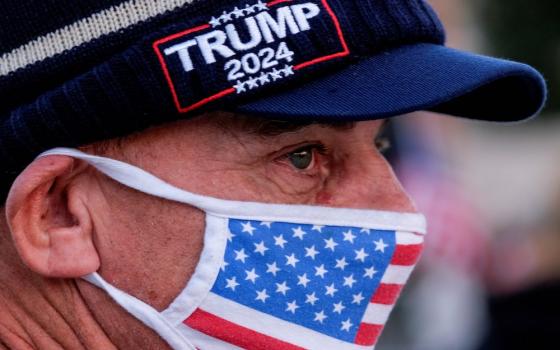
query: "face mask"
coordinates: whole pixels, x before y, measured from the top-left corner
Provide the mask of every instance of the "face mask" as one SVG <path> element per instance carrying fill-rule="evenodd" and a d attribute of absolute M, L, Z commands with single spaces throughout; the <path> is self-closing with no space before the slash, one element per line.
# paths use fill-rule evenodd
<path fill-rule="evenodd" d="M 322 349 L 353 350 L 373 348 L 397 298 L 419 257 L 424 242 L 425 220 L 422 215 L 378 211 L 295 205 L 281 205 L 223 200 L 194 194 L 175 187 L 134 166 L 110 159 L 88 155 L 72 149 L 54 149 L 42 155 L 64 155 L 85 161 L 119 183 L 147 194 L 197 207 L 206 213 L 204 247 L 195 272 L 184 289 L 163 313 L 110 285 L 97 272 L 83 278 L 106 291 L 119 305 L 156 332 L 174 349 L 220 350 L 225 349 Z"/>

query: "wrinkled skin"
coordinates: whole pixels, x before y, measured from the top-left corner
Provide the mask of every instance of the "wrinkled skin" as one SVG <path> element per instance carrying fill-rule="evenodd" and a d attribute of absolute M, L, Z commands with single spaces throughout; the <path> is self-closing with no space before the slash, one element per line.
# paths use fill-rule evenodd
<path fill-rule="evenodd" d="M 6 217 L 0 220 L 0 348 L 37 349 L 163 349 L 167 347 L 159 337 L 112 302 L 104 292 L 76 278 L 97 271 L 109 282 L 160 310 L 164 309 L 184 287 L 195 268 L 202 248 L 204 225 L 204 213 L 192 207 L 151 197 L 127 188 L 100 174 L 84 163 L 62 156 L 50 156 L 34 161 L 16 180 L 6 204 Z M 136 165 L 179 187 L 193 192 L 227 199 L 414 212 L 415 208 L 396 179 L 390 167 L 377 149 L 374 141 L 384 121 L 359 122 L 344 128 L 313 124 L 300 129 L 269 135 L 248 131 L 245 125 L 224 112 L 157 127 L 126 138 L 82 148 L 87 152 L 100 154 Z"/>

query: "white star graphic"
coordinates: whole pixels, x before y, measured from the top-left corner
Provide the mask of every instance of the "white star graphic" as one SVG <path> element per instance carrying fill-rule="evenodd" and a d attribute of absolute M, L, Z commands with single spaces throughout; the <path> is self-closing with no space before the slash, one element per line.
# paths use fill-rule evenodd
<path fill-rule="evenodd" d="M 349 264 L 346 261 L 345 257 L 344 257 L 340 259 L 336 259 L 336 264 L 335 268 L 340 268 L 342 270 L 346 269 L 344 268 Z"/>
<path fill-rule="evenodd" d="M 249 256 L 247 254 L 246 256 L 244 249 L 240 249 L 242 250 L 236 250 L 234 251 L 236 255 L 235 260 L 238 261 L 242 261 L 240 262 L 245 263 L 245 259 Z"/>
<path fill-rule="evenodd" d="M 293 237 L 296 238 L 300 238 L 298 239 L 303 240 L 303 236 L 307 233 L 300 227 L 295 228 L 297 229 L 292 229 L 293 233 Z"/>
<path fill-rule="evenodd" d="M 259 83 L 258 85 L 259 80 L 255 78 L 252 78 L 246 81 L 246 82 L 248 86 L 248 89 L 251 90 L 259 87 Z"/>
<path fill-rule="evenodd" d="M 365 298 L 363 297 L 362 293 L 358 293 L 360 294 L 353 295 L 353 299 L 352 304 L 355 304 L 360 305 L 361 303 Z"/>
<path fill-rule="evenodd" d="M 267 5 L 260 0 L 259 1 L 257 4 L 253 5 L 258 11 L 261 10 L 261 11 L 268 10 L 268 9 Z"/>
<path fill-rule="evenodd" d="M 237 18 L 245 17 L 244 16 L 244 10 L 240 9 L 237 7 L 236 6 L 232 12 L 233 15 Z"/>
<path fill-rule="evenodd" d="M 273 264 L 267 264 L 267 271 L 265 272 L 273 274 L 275 277 L 276 275 L 276 273 L 282 269 L 278 268 L 276 262 L 271 263 Z"/>
<path fill-rule="evenodd" d="M 289 256 L 285 256 L 287 260 L 286 265 L 289 265 L 295 268 L 297 263 L 300 261 L 296 258 L 296 257 L 294 253 L 293 253 Z"/>
<path fill-rule="evenodd" d="M 323 322 L 327 317 L 324 313 L 324 311 L 322 311 L 318 313 L 315 313 L 315 316 L 314 321 L 316 321 L 322 324 Z"/>
<path fill-rule="evenodd" d="M 321 266 L 315 268 L 316 271 L 315 276 L 321 276 L 319 277 L 324 278 L 324 275 L 328 272 L 325 268 L 323 263 Z"/>
<path fill-rule="evenodd" d="M 232 234 L 230 230 L 226 230 L 226 237 L 228 241 L 228 242 L 232 242 L 232 241 L 235 236 L 236 235 Z"/>
<path fill-rule="evenodd" d="M 360 231 L 360 233 L 365 233 L 369 235 L 371 232 L 371 230 L 366 228 L 362 228 Z"/>
<path fill-rule="evenodd" d="M 333 238 L 328 239 L 330 240 L 324 240 L 326 244 L 325 247 L 325 249 L 329 249 L 334 252 L 335 248 L 335 247 L 339 244 L 335 242 Z"/>
<path fill-rule="evenodd" d="M 287 286 L 287 284 L 285 280 L 282 284 L 278 283 L 276 283 L 277 288 L 276 292 L 279 293 L 283 294 L 285 296 L 288 290 L 292 289 L 291 288 Z"/>
<path fill-rule="evenodd" d="M 283 235 L 278 235 L 280 236 L 274 236 L 275 244 L 277 246 L 281 247 L 283 249 L 285 244 L 288 242 L 284 239 Z"/>
<path fill-rule="evenodd" d="M 369 277 L 367 278 L 373 279 L 374 274 L 377 273 L 377 272 L 373 266 L 369 268 L 364 268 L 365 272 L 363 276 L 364 277 Z"/>
<path fill-rule="evenodd" d="M 292 312 L 292 314 L 295 314 L 296 311 L 299 307 L 296 302 L 296 300 L 294 300 L 290 303 L 286 303 L 287 305 L 287 307 L 285 311 Z"/>
<path fill-rule="evenodd" d="M 349 319 L 346 321 L 342 322 L 341 330 L 344 330 L 349 332 L 351 327 L 354 325 L 350 322 L 350 319 Z"/>
<path fill-rule="evenodd" d="M 346 307 L 343 304 L 341 300 L 339 303 L 335 304 L 333 304 L 333 313 L 336 313 L 341 314 L 342 312 Z"/>
<path fill-rule="evenodd" d="M 247 91 L 245 86 L 246 84 L 245 82 L 237 81 L 237 84 L 233 86 L 236 90 L 237 94 L 239 94 Z"/>
<path fill-rule="evenodd" d="M 270 72 L 270 75 L 274 82 L 275 81 L 279 79 L 282 79 L 281 71 L 280 71 L 275 68 L 274 68 L 272 72 Z"/>
<path fill-rule="evenodd" d="M 294 75 L 293 66 L 286 65 L 284 69 L 281 69 L 281 70 L 284 74 L 285 77 L 287 77 L 291 75 Z"/>
<path fill-rule="evenodd" d="M 305 303 L 310 303 L 313 307 L 318 300 L 320 300 L 316 297 L 316 293 L 314 291 L 312 294 L 308 294 L 306 295 L 306 299 Z"/>
<path fill-rule="evenodd" d="M 320 253 L 315 249 L 315 246 L 311 246 L 313 247 L 305 247 L 306 253 L 305 257 L 309 257 L 313 260 L 314 260 L 316 255 Z"/>
<path fill-rule="evenodd" d="M 321 233 L 323 228 L 324 228 L 324 226 L 318 225 L 313 225 L 312 230 L 313 230 L 317 231 Z"/>
<path fill-rule="evenodd" d="M 344 239 L 342 240 L 350 242 L 352 244 L 354 243 L 354 239 L 356 238 L 355 234 L 354 236 L 351 230 L 347 230 L 349 231 L 343 233 L 344 237 Z"/>
<path fill-rule="evenodd" d="M 221 271 L 225 271 L 226 267 L 230 264 L 224 260 L 222 263 L 221 267 Z"/>
<path fill-rule="evenodd" d="M 307 284 L 311 281 L 308 278 L 306 272 L 305 274 L 298 276 L 298 285 L 302 285 L 305 289 L 307 286 Z"/>
<path fill-rule="evenodd" d="M 266 84 L 266 83 L 270 83 L 269 73 L 262 72 L 260 76 L 258 78 L 261 85 L 262 86 Z"/>
<path fill-rule="evenodd" d="M 254 244 L 255 248 L 254 252 L 257 253 L 262 254 L 260 255 L 264 256 L 266 251 L 269 250 L 265 245 L 263 240 L 259 244 L 255 243 Z"/>
<path fill-rule="evenodd" d="M 269 297 L 268 293 L 267 295 L 266 289 L 261 290 L 263 291 L 257 291 L 257 296 L 255 300 L 259 300 L 263 302 L 264 303 L 266 303 L 266 299 L 270 298 Z"/>
<path fill-rule="evenodd" d="M 219 19 L 213 16 L 209 22 L 210 25 L 212 25 L 212 27 L 216 27 L 220 25 L 221 23 Z"/>
<path fill-rule="evenodd" d="M 330 295 L 328 296 L 334 297 L 334 294 L 339 290 L 337 289 L 336 289 L 334 284 L 333 282 L 330 286 L 326 286 L 326 291 L 325 295 Z"/>
<path fill-rule="evenodd" d="M 355 250 L 356 256 L 355 260 L 360 260 L 361 262 L 365 262 L 365 258 L 370 255 L 366 253 L 363 247 L 361 250 Z"/>
<path fill-rule="evenodd" d="M 225 23 L 232 20 L 232 14 L 225 11 L 223 11 L 223 13 L 220 17 L 219 19 Z"/>
<path fill-rule="evenodd" d="M 350 276 L 346 277 L 344 277 L 344 282 L 343 286 L 347 286 L 351 288 L 353 287 L 353 283 L 354 285 L 357 281 L 354 278 L 352 273 Z"/>
<path fill-rule="evenodd" d="M 256 279 L 260 277 L 258 274 L 256 274 L 254 267 L 251 271 L 247 270 L 244 272 L 246 272 L 246 276 L 245 280 L 249 280 L 250 281 L 254 284 L 256 280 Z"/>
<path fill-rule="evenodd" d="M 242 228 L 243 226 L 242 232 L 247 233 L 252 236 L 254 231 L 257 230 L 250 224 L 252 223 L 248 222 L 246 223 L 242 223 Z"/>
<path fill-rule="evenodd" d="M 232 290 L 233 291 L 235 291 L 236 287 L 240 285 L 239 284 L 238 282 L 237 284 L 236 277 L 234 277 L 230 279 L 226 279 L 227 283 L 226 288 L 228 288 Z"/>
<path fill-rule="evenodd" d="M 384 253 L 385 249 L 390 245 L 384 243 L 383 239 L 379 239 L 378 241 L 374 242 L 375 246 L 375 251 L 379 251 L 383 253 Z"/>
<path fill-rule="evenodd" d="M 255 12 L 255 10 L 252 5 L 248 5 L 248 3 L 245 7 L 244 11 L 245 11 L 247 15 L 250 14 L 256 13 Z"/>
<path fill-rule="evenodd" d="M 264 222 L 264 221 L 260 223 L 261 226 L 265 226 L 270 229 L 271 227 L 272 222 Z"/>

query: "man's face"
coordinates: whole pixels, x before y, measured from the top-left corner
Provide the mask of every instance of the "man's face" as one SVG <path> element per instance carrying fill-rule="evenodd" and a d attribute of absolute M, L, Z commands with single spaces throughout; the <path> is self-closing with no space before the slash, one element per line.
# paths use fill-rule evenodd
<path fill-rule="evenodd" d="M 299 128 L 289 127 L 258 121 L 259 127 L 252 128 L 250 120 L 222 113 L 152 129 L 124 140 L 116 147 L 105 147 L 103 154 L 138 166 L 174 185 L 192 192 L 225 199 L 274 203 L 319 205 L 326 206 L 414 212 L 414 206 L 402 190 L 391 169 L 377 148 L 376 140 L 384 121 L 370 121 L 338 126 L 314 124 Z M 100 256 L 102 276 L 119 288 L 162 310 L 177 296 L 194 271 L 203 245 L 204 213 L 187 205 L 161 200 L 126 188 L 93 171 L 88 171 L 75 183 L 82 188 L 93 223 L 95 244 Z M 105 298 L 103 294 L 84 283 L 83 288 L 90 291 L 92 298 Z"/>

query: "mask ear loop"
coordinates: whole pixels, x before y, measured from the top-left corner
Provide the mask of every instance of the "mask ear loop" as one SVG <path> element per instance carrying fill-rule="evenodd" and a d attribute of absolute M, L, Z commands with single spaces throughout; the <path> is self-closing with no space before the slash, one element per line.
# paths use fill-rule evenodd
<path fill-rule="evenodd" d="M 112 159 L 90 155 L 75 149 L 63 148 L 56 148 L 43 153 L 39 157 L 51 155 L 63 155 L 82 160 L 88 163 L 104 174 L 116 181 L 140 192 L 173 201 L 188 204 L 198 208 L 204 211 L 211 211 L 209 201 L 213 200 L 207 197 L 191 193 L 175 187 L 144 170 L 120 161 Z"/>
<path fill-rule="evenodd" d="M 77 150 L 64 148 L 56 148 L 40 155 L 39 157 L 50 155 L 64 155 L 86 161 L 111 178 L 141 192 L 151 194 L 168 199 L 181 202 L 192 199 L 193 205 L 200 200 L 195 196 L 186 192 L 179 196 L 176 195 L 177 189 L 143 170 L 115 160 L 92 156 Z M 193 344 L 180 334 L 174 325 L 170 324 L 168 320 L 156 310 L 147 304 L 129 295 L 109 284 L 99 274 L 95 273 L 82 278 L 104 290 L 122 307 L 147 326 L 155 331 L 174 349 L 180 350 L 184 349 L 197 350 Z"/>
<path fill-rule="evenodd" d="M 90 155 L 74 149 L 62 148 L 57 148 L 44 153 L 39 156 L 56 155 L 64 155 L 85 161 L 112 179 L 126 186 L 143 193 L 165 199 L 190 205 L 219 217 L 250 220 L 291 222 L 304 224 L 309 223 L 340 226 L 351 226 L 357 222 L 362 222 L 366 219 L 363 227 L 372 229 L 406 231 L 426 234 L 426 220 L 422 215 L 415 213 L 405 213 L 387 212 L 364 209 L 349 209 L 341 208 L 317 207 L 305 205 L 292 205 L 270 204 L 250 202 L 241 202 L 221 199 L 195 194 L 176 187 L 160 179 L 144 170 L 120 161 L 107 158 Z M 367 221 L 368 217 L 375 217 L 375 221 Z"/>
<path fill-rule="evenodd" d="M 95 273 L 83 277 L 83 279 L 105 291 L 122 307 L 148 327 L 152 329 L 170 345 L 174 349 L 181 350 L 185 349 L 192 350 L 197 350 L 195 346 L 178 331 L 175 326 L 171 324 L 156 310 L 147 304 L 134 297 L 129 295 L 106 282 L 99 274 Z"/>

